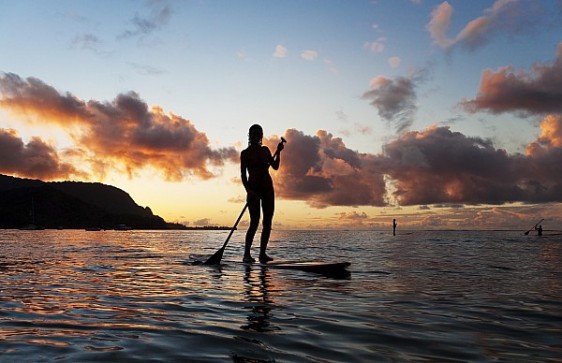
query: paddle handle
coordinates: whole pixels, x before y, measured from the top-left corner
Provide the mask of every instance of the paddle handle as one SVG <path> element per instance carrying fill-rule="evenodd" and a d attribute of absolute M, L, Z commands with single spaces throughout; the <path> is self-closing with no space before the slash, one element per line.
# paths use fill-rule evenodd
<path fill-rule="evenodd" d="M 287 140 L 283 137 L 281 137 L 281 140 L 279 144 L 282 144 L 287 143 Z M 277 149 L 273 156 L 273 159 L 275 159 L 275 157 L 281 152 L 279 151 L 281 150 Z"/>

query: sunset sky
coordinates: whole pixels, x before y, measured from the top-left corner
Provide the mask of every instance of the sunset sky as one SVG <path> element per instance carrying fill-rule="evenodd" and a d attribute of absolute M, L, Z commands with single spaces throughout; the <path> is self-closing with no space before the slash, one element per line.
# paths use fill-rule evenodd
<path fill-rule="evenodd" d="M 425 0 L 142 1 L 84 0 L 0 0 L 0 173 L 24 178 L 100 182 L 117 186 L 167 220 L 192 225 L 232 225 L 244 205 L 245 193 L 240 181 L 239 152 L 246 147 L 248 129 L 254 122 L 262 125 L 272 152 L 282 135 L 288 140 L 279 171 L 273 171 L 277 196 L 274 228 L 389 228 L 396 217 L 401 229 L 500 228 L 528 229 L 543 217 L 546 230 L 562 226 L 562 0 L 435 1 Z"/>

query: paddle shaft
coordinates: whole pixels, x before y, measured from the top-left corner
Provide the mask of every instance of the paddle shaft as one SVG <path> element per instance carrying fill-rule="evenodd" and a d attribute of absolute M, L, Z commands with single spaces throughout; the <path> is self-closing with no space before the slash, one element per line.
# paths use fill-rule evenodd
<path fill-rule="evenodd" d="M 228 243 L 234 231 L 236 230 L 237 226 L 242 218 L 248 206 L 248 203 L 246 203 L 235 223 L 230 231 L 228 236 L 223 245 L 221 249 L 224 249 Z"/>

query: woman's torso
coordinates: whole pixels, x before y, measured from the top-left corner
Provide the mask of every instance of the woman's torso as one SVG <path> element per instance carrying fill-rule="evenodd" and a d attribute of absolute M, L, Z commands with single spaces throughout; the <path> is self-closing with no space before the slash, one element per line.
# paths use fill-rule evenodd
<path fill-rule="evenodd" d="M 271 158 L 271 154 L 269 150 L 265 145 L 260 147 L 249 147 L 243 151 L 242 157 L 245 158 L 245 163 L 248 173 L 248 183 L 252 189 L 264 191 L 267 189 L 272 188 L 272 180 L 269 174 L 269 169 Z"/>

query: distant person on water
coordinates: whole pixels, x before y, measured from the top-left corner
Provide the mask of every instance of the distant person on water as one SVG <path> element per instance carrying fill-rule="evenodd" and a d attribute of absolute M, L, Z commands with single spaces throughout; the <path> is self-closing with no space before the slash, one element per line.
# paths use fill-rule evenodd
<path fill-rule="evenodd" d="M 396 230 L 397 224 L 396 219 L 393 219 L 393 236 L 397 235 L 396 234 Z"/>
<path fill-rule="evenodd" d="M 542 230 L 543 232 L 542 225 L 538 225 L 540 226 L 534 228 L 537 230 L 538 236 L 542 236 Z"/>
<path fill-rule="evenodd" d="M 275 199 L 273 182 L 269 173 L 270 165 L 274 170 L 278 170 L 280 163 L 280 154 L 284 147 L 283 142 L 279 143 L 275 156 L 272 156 L 270 149 L 266 146 L 262 145 L 263 134 L 263 130 L 260 125 L 254 124 L 249 128 L 249 140 L 248 147 L 241 152 L 240 160 L 241 162 L 241 179 L 247 193 L 247 202 L 250 215 L 250 224 L 246 234 L 245 243 L 244 262 L 255 262 L 251 255 L 251 247 L 260 222 L 260 203 L 263 211 L 262 231 L 261 235 L 259 260 L 263 263 L 273 260 L 266 252 L 271 232 L 275 203 Z"/>

